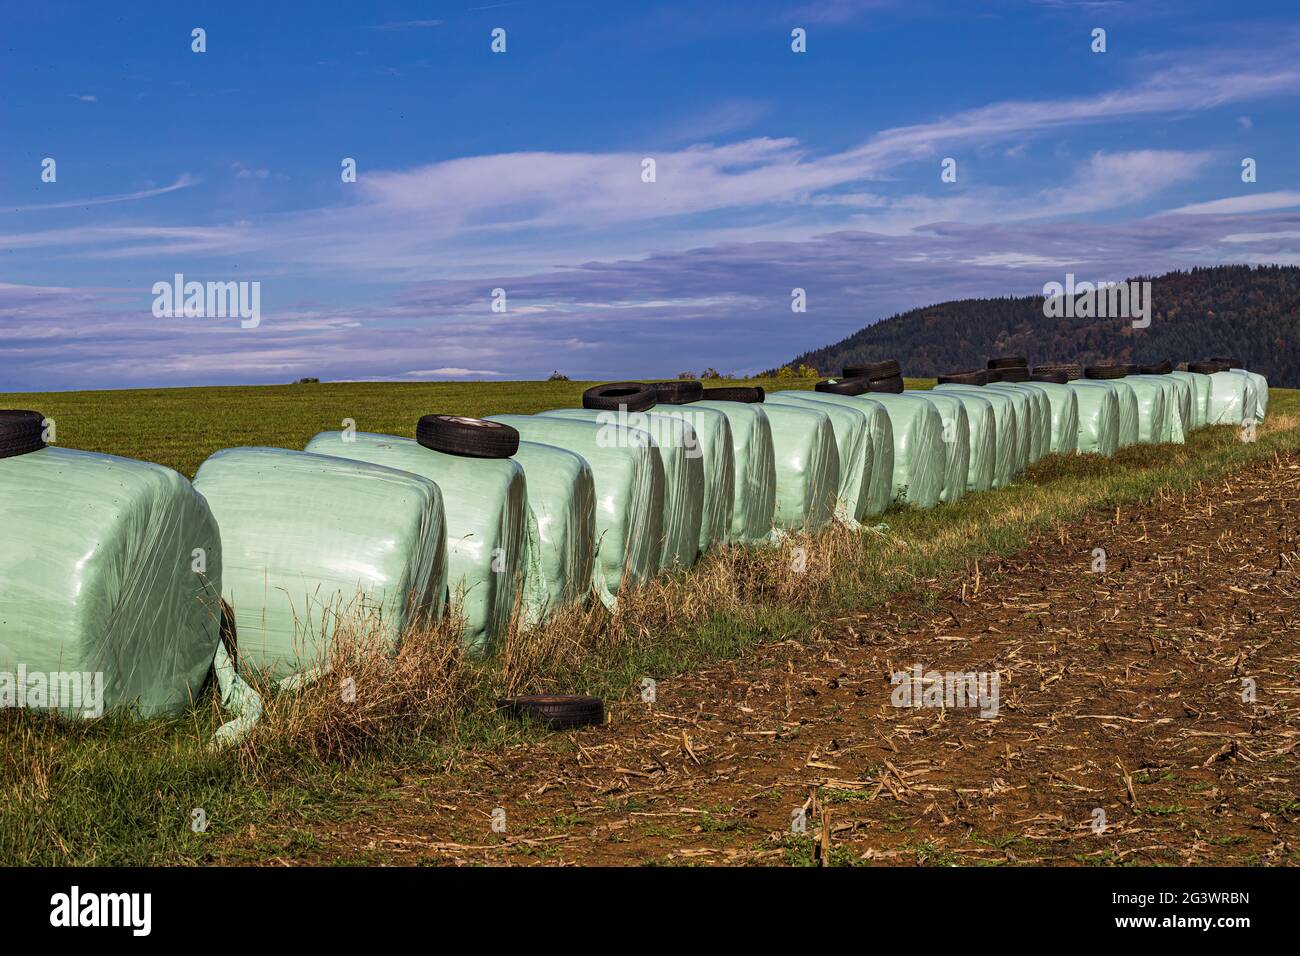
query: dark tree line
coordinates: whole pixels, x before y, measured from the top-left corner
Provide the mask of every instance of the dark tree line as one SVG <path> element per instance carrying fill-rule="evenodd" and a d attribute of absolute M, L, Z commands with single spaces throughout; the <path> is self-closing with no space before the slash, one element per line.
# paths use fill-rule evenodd
<path fill-rule="evenodd" d="M 1136 277 L 1151 282 L 1151 327 L 1135 330 L 1127 318 L 1045 318 L 1042 297 L 956 300 L 912 310 L 870 325 L 837 343 L 793 358 L 790 365 L 810 364 L 825 375 L 839 374 L 844 365 L 894 358 L 900 361 L 905 375 L 926 376 L 984 366 L 989 356 L 1009 354 L 1027 355 L 1031 365 L 1059 361 L 1086 364 L 1180 362 L 1222 355 L 1238 356 L 1278 387 L 1300 387 L 1300 268 L 1276 266 L 1198 267 L 1157 277 Z"/>

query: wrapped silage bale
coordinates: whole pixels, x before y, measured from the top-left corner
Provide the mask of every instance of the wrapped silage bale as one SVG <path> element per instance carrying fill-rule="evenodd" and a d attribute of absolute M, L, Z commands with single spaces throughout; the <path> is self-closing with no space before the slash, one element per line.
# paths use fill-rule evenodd
<path fill-rule="evenodd" d="M 1065 384 L 1034 380 L 1033 385 L 1046 395 L 1050 408 L 1051 442 L 1049 452 L 1059 454 L 1073 454 L 1078 450 L 1079 432 L 1079 413 L 1077 392 Z"/>
<path fill-rule="evenodd" d="M 883 513 L 891 503 L 893 495 L 894 443 L 892 423 L 883 405 L 869 398 L 867 392 L 857 396 L 813 391 L 796 391 L 789 394 L 793 397 L 825 405 L 837 405 L 857 410 L 865 414 L 870 451 L 865 516 L 876 516 Z"/>
<path fill-rule="evenodd" d="M 1037 407 L 1033 396 L 1023 390 L 1005 387 L 1002 383 L 990 383 L 980 387 L 981 392 L 1006 395 L 1011 401 L 1015 412 L 1018 464 L 1016 469 L 1017 473 L 1038 459 L 1031 454 L 1036 447 L 1041 457 L 1041 439 L 1037 430 Z"/>
<path fill-rule="evenodd" d="M 1267 378 L 1261 374 L 1242 368 L 1235 368 L 1231 371 L 1240 371 L 1250 379 L 1255 389 L 1254 399 L 1255 403 L 1255 421 L 1262 424 L 1266 416 L 1269 398 L 1269 388 Z"/>
<path fill-rule="evenodd" d="M 1150 370 L 1156 366 L 1145 366 L 1143 374 L 1146 378 L 1164 383 L 1166 387 L 1166 407 L 1167 413 L 1166 442 L 1183 443 L 1195 427 L 1192 409 L 1194 401 L 1194 385 L 1192 381 L 1174 373 L 1170 365 L 1166 362 L 1157 373 Z"/>
<path fill-rule="evenodd" d="M 1255 418 L 1257 404 L 1254 386 L 1250 379 L 1243 373 L 1229 370 L 1213 372 L 1208 376 L 1211 380 L 1207 405 L 1207 423 L 1211 425 L 1226 424 L 1240 426 L 1244 422 Z"/>
<path fill-rule="evenodd" d="M 836 520 L 854 529 L 867 512 L 873 455 L 871 446 L 872 438 L 865 410 L 850 405 L 822 402 L 810 397 L 820 393 L 797 391 L 782 391 L 766 395 L 765 407 L 776 405 L 793 405 L 797 407 L 810 407 L 821 411 L 829 417 L 836 442 L 839 465 L 839 477 L 835 511 Z"/>
<path fill-rule="evenodd" d="M 432 481 L 440 488 L 445 516 L 448 594 L 464 619 L 464 644 L 473 654 L 491 653 L 508 627 L 521 587 L 525 587 L 531 569 L 534 588 L 539 581 L 537 542 L 530 525 L 526 479 L 522 467 L 511 458 L 467 457 L 424 446 L 420 441 L 383 434 L 332 432 L 319 433 L 306 446 L 304 451 L 404 470 Z M 452 426 L 469 423 L 475 419 L 452 419 Z"/>
<path fill-rule="evenodd" d="M 787 404 L 765 403 L 764 412 L 769 421 L 773 443 L 776 477 L 776 502 L 773 521 L 775 528 L 784 531 L 818 530 L 833 521 L 839 485 L 839 461 L 834 432 L 828 414 L 816 408 Z"/>
<path fill-rule="evenodd" d="M 1000 488 L 1008 486 L 1022 466 L 1016 416 L 1016 407 L 1014 399 L 998 391 L 987 391 L 984 386 L 963 384 L 954 382 L 942 382 L 935 386 L 934 391 L 961 395 L 986 402 L 992 409 L 994 449 L 993 454 L 992 488 Z"/>
<path fill-rule="evenodd" d="M 1082 454 L 1098 454 L 1108 457 L 1113 456 L 1119 447 L 1120 413 L 1119 392 L 1104 382 L 1080 379 L 1071 381 L 1065 386 L 1075 391 L 1077 400 L 1078 429 L 1077 436 L 1077 451 Z"/>
<path fill-rule="evenodd" d="M 894 450 L 891 495 L 891 500 L 927 509 L 939 503 L 948 474 L 948 455 L 943 442 L 943 426 L 939 411 L 935 404 L 913 395 L 884 392 L 870 392 L 860 397 L 882 405 L 890 419 Z"/>
<path fill-rule="evenodd" d="M 525 624 L 534 626 L 542 622 L 550 611 L 582 602 L 592 592 L 595 569 L 596 532 L 596 500 L 594 478 L 586 459 L 571 451 L 543 443 L 522 441 L 512 457 L 523 468 L 527 486 L 529 508 L 537 544 L 537 565 L 528 569 L 530 577 L 525 592 Z"/>
<path fill-rule="evenodd" d="M 1026 464 L 1033 464 L 1049 453 L 1051 449 L 1051 407 L 1046 395 L 1034 382 L 991 382 L 985 387 L 994 391 L 1019 392 L 1028 398 L 1027 419 L 1029 434 L 1026 450 Z"/>
<path fill-rule="evenodd" d="M 663 534 L 659 564 L 660 571 L 692 567 L 698 556 L 703 513 L 705 480 L 702 447 L 691 425 L 676 416 L 634 411 L 621 413 L 597 409 L 570 408 L 542 411 L 537 417 L 554 417 L 594 422 L 606 429 L 634 428 L 650 434 L 659 450 L 664 473 Z"/>
<path fill-rule="evenodd" d="M 1206 423 L 1206 406 L 1210 385 L 1209 375 L 1184 371 L 1175 370 L 1171 375 L 1189 386 L 1191 397 L 1189 412 L 1189 417 L 1184 423 L 1184 429 L 1185 433 L 1204 427 Z"/>
<path fill-rule="evenodd" d="M 760 403 L 706 399 L 692 403 L 696 407 L 713 409 L 726 417 L 730 426 L 734 458 L 734 495 L 730 530 L 727 540 L 733 543 L 760 543 L 770 540 L 776 503 L 776 469 L 770 422 Z"/>
<path fill-rule="evenodd" d="M 964 408 L 967 422 L 969 454 L 966 481 L 966 491 L 982 491 L 993 487 L 997 463 L 997 427 L 993 401 L 981 395 L 954 392 L 953 396 Z M 933 400 L 941 398 L 942 393 L 938 388 L 917 393 Z M 945 430 L 947 430 L 949 418 L 945 418 Z"/>
<path fill-rule="evenodd" d="M 1137 392 L 1132 385 L 1126 383 L 1123 369 L 1116 370 L 1112 367 L 1088 367 L 1085 371 L 1089 381 L 1101 383 L 1115 392 L 1119 403 L 1119 430 L 1118 447 L 1123 448 L 1137 443 L 1139 439 L 1139 405 Z"/>
<path fill-rule="evenodd" d="M 591 468 L 596 496 L 596 567 L 602 602 L 613 608 L 615 595 L 623 584 L 635 585 L 649 580 L 657 572 L 663 534 L 663 495 L 664 473 L 659 449 L 646 431 L 618 426 L 604 426 L 585 420 L 508 414 L 488 417 L 516 429 L 524 441 L 556 446 L 581 456 Z"/>
<path fill-rule="evenodd" d="M 698 440 L 703 466 L 703 490 L 702 513 L 698 545 L 701 554 L 716 544 L 725 542 L 729 534 L 733 517 L 736 486 L 736 467 L 734 442 L 728 417 L 718 410 L 690 405 L 656 404 L 654 414 L 675 417 L 689 424 Z"/>
<path fill-rule="evenodd" d="M 1122 382 L 1133 390 L 1137 398 L 1138 419 L 1137 442 L 1145 444 L 1160 443 L 1164 441 L 1167 425 L 1165 388 L 1162 384 L 1142 375 L 1125 376 Z"/>
<path fill-rule="evenodd" d="M 328 666 L 327 654 L 340 631 L 350 639 L 395 648 L 407 624 L 441 615 L 447 590 L 447 547 L 442 495 L 435 482 L 408 471 L 332 456 L 274 448 L 251 447 L 222 450 L 205 460 L 195 477 L 194 487 L 206 499 L 220 529 L 222 548 L 222 595 L 234 612 L 240 658 L 278 679 Z"/>
<path fill-rule="evenodd" d="M 939 500 L 944 503 L 954 503 L 964 495 L 970 476 L 971 448 L 972 440 L 968 413 L 962 400 L 956 396 L 935 393 L 931 390 L 906 392 L 932 403 L 940 412 L 943 443 L 946 456 L 946 463 L 944 487 Z"/>
<path fill-rule="evenodd" d="M 44 417 L 35 412 L 5 411 L 0 414 L 0 667 L 7 680 L 0 687 L 0 705 L 48 710 L 70 718 L 93 718 L 110 709 L 146 716 L 176 712 L 188 706 L 205 684 L 220 642 L 222 549 L 217 525 L 205 501 L 180 474 L 156 464 L 44 445 Z"/>

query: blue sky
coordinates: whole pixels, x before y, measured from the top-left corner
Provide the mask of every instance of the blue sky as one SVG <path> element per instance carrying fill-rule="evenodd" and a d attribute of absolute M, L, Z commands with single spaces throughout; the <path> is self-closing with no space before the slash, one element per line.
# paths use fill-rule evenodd
<path fill-rule="evenodd" d="M 558 0 L 464 0 L 420 3 L 6 4 L 0 14 L 0 391 L 289 381 L 305 374 L 330 379 L 534 378 L 558 369 L 576 378 L 661 377 L 687 370 L 757 371 L 905 309 L 956 297 L 1034 293 L 1070 272 L 1092 281 L 1224 261 L 1300 263 L 1299 22 L 1293 4 L 1090 2 L 1008 0 L 989 4 L 832 0 L 605 3 Z M 155 318 L 151 288 L 179 272 L 189 281 L 260 281 L 262 324 L 246 329 L 234 318 Z M 791 313 L 792 288 L 806 289 L 808 312 Z M 340 181 L 342 158 L 356 158 L 357 182 Z M 207 30 L 207 52 L 191 52 L 192 28 Z M 793 28 L 807 30 L 807 53 L 791 52 Z M 1257 182 L 1241 181 L 1242 158 L 1257 160 Z M 492 29 L 506 29 L 506 53 L 490 51 Z M 940 181 L 943 159 L 956 159 L 957 182 Z M 1106 53 L 1090 51 L 1095 27 L 1106 29 Z M 57 181 L 41 182 L 44 158 L 57 161 Z M 506 290 L 506 312 L 492 312 L 492 289 Z M 644 158 L 656 160 L 656 181 L 641 181 Z"/>

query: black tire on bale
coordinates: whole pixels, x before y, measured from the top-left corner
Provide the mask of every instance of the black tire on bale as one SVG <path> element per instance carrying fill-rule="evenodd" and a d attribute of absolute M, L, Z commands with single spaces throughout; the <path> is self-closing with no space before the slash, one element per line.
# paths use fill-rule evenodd
<path fill-rule="evenodd" d="M 988 378 L 986 370 L 979 369 L 960 372 L 947 373 L 938 376 L 937 380 L 939 384 L 951 383 L 981 386 L 987 383 Z"/>
<path fill-rule="evenodd" d="M 459 416 L 435 414 L 422 416 L 417 425 L 417 442 L 427 448 L 452 455 L 488 459 L 505 459 L 513 455 L 518 449 L 520 438 L 517 429 L 502 423 Z"/>
<path fill-rule="evenodd" d="M 1030 374 L 1030 381 L 1035 382 L 1049 382 L 1063 385 L 1068 383 L 1069 379 L 1064 372 L 1056 371 L 1044 371 L 1036 369 Z"/>
<path fill-rule="evenodd" d="M 603 701 L 599 698 L 587 696 L 553 695 L 535 695 L 502 698 L 497 705 L 515 719 L 532 719 L 542 723 L 552 730 L 562 730 L 605 723 Z"/>
<path fill-rule="evenodd" d="M 27 410 L 0 410 L 0 458 L 14 457 L 36 451 L 47 446 L 43 438 L 45 416 L 38 412 Z"/>
<path fill-rule="evenodd" d="M 830 379 L 817 382 L 813 389 L 818 392 L 852 396 L 859 395 L 867 391 L 870 383 L 865 379 L 859 378 L 834 380 Z"/>
<path fill-rule="evenodd" d="M 1028 364 L 1027 358 L 1023 356 L 1003 356 L 989 359 L 987 365 L 988 369 L 1027 368 Z"/>
<path fill-rule="evenodd" d="M 875 380 L 867 382 L 869 392 L 888 393 L 904 393 L 904 384 L 901 376 L 894 377 Z"/>
<path fill-rule="evenodd" d="M 1121 366 L 1124 370 L 1126 375 L 1138 375 L 1143 374 L 1143 366 L 1139 364 L 1126 364 Z"/>
<path fill-rule="evenodd" d="M 1003 382 L 1024 382 L 1029 381 L 1030 374 L 1027 367 L 1006 367 L 998 370 Z"/>
<path fill-rule="evenodd" d="M 1187 362 L 1187 370 L 1191 372 L 1205 374 L 1211 374 L 1229 370 L 1229 366 L 1222 361 L 1206 360 L 1197 362 Z"/>
<path fill-rule="evenodd" d="M 1034 368 L 1034 373 L 1045 372 L 1059 372 L 1065 374 L 1068 380 L 1077 380 L 1083 378 L 1083 372 L 1082 368 L 1079 364 L 1065 363 L 1045 363 Z"/>
<path fill-rule="evenodd" d="M 624 407 L 628 412 L 639 412 L 648 410 L 656 405 L 656 391 L 654 387 L 640 382 L 616 382 L 591 387 L 584 391 L 582 398 L 582 404 L 585 409 L 617 411 Z"/>
<path fill-rule="evenodd" d="M 1216 356 L 1209 359 L 1212 361 L 1226 363 L 1229 369 L 1234 368 L 1247 368 L 1240 358 L 1235 356 Z"/>
<path fill-rule="evenodd" d="M 735 386 L 731 387 L 716 387 L 703 389 L 702 399 L 720 401 L 730 401 L 742 403 L 763 403 L 765 398 L 765 390 L 761 387 L 752 387 Z"/>
<path fill-rule="evenodd" d="M 1159 363 L 1148 364 L 1141 366 L 1142 374 L 1160 375 L 1161 374 L 1170 374 L 1173 370 L 1173 366 L 1171 362 L 1167 360 Z"/>
<path fill-rule="evenodd" d="M 864 378 L 870 381 L 893 378 L 901 375 L 901 368 L 897 360 L 886 360 L 882 361 L 866 363 L 859 365 L 844 366 L 842 377 L 846 379 Z"/>
<path fill-rule="evenodd" d="M 1086 378 L 1103 380 L 1110 379 L 1116 379 L 1126 377 L 1125 367 L 1118 365 L 1097 365 L 1084 367 L 1084 374 Z"/>
<path fill-rule="evenodd" d="M 1004 381 L 1004 369 L 990 369 L 985 370 L 985 385 Z"/>
<path fill-rule="evenodd" d="M 652 383 L 657 403 L 666 404 L 687 404 L 698 400 L 703 397 L 703 383 L 697 380 L 675 380 L 673 381 Z"/>

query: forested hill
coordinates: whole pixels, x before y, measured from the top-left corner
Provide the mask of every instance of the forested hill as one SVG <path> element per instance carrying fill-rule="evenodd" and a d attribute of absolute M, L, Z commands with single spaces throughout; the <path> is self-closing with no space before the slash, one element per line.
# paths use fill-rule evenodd
<path fill-rule="evenodd" d="M 1024 354 L 1032 364 L 1069 360 L 1085 364 L 1179 362 L 1220 355 L 1240 356 L 1250 368 L 1263 373 L 1274 386 L 1300 387 L 1300 268 L 1272 266 L 1221 266 L 1140 278 L 1152 280 L 1150 328 L 1134 329 L 1130 320 L 1113 318 L 1044 317 L 1042 297 L 966 299 L 918 308 L 865 327 L 839 342 L 795 357 L 790 365 L 807 364 L 827 375 L 839 374 L 844 365 L 890 358 L 899 359 L 904 375 L 925 376 L 983 366 L 990 355 Z"/>

